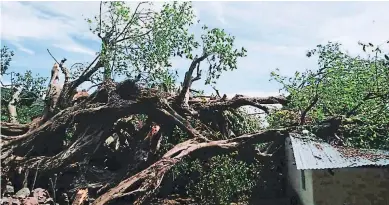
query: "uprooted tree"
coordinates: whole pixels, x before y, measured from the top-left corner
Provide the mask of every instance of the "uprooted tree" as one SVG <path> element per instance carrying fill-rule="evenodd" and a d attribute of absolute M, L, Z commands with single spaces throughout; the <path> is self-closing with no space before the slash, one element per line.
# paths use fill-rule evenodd
<path fill-rule="evenodd" d="M 42 87 L 42 78 L 32 78 L 30 72 L 13 83 L 6 97 L 2 97 L 2 114 L 7 113 L 8 118 L 2 118 L 1 137 L 2 176 L 22 186 L 32 187 L 45 186 L 55 178 L 61 182 L 57 192 L 73 192 L 77 189 L 88 188 L 97 197 L 93 204 L 109 204 L 125 199 L 141 205 L 154 197 L 166 177 L 176 166 L 180 166 L 188 159 L 208 160 L 217 156 L 238 156 L 262 160 L 272 158 L 290 132 L 306 129 L 331 142 L 351 146 L 388 148 L 389 100 L 389 80 L 388 57 L 377 47 L 362 44 L 363 48 L 374 54 L 366 58 L 352 57 L 341 51 L 338 44 L 330 43 L 308 52 L 308 56 L 318 56 L 320 69 L 299 73 L 288 79 L 273 72 L 272 76 L 283 85 L 289 95 L 262 98 L 237 95 L 232 98 L 218 95 L 205 96 L 191 87 L 195 81 L 205 80 L 205 84 L 212 85 L 224 71 L 237 69 L 237 59 L 245 56 L 246 50 L 235 48 L 234 38 L 221 29 L 202 26 L 203 35 L 195 36 L 188 29 L 197 23 L 189 2 L 164 4 L 161 10 L 156 13 L 148 3 L 143 2 L 132 8 L 121 2 L 101 2 L 99 15 L 92 20 L 87 18 L 92 30 L 101 40 L 101 48 L 94 60 L 87 64 L 77 64 L 68 69 L 65 65 L 66 59 L 54 63 L 46 93 Z M 261 130 L 244 125 L 251 122 L 239 108 L 246 105 L 253 106 L 268 114 L 269 128 Z M 20 119 L 18 107 L 32 106 L 31 100 L 23 100 L 22 95 L 37 102 L 44 92 L 46 96 L 40 116 L 34 115 L 32 121 Z M 173 56 L 188 59 L 188 68 L 179 88 L 175 86 L 177 75 L 171 69 L 170 61 Z M 77 90 L 80 85 L 89 80 L 97 88 L 91 95 Z M 7 51 L 2 52 L 2 75 L 6 74 L 11 59 L 7 57 Z M 266 104 L 281 104 L 284 108 L 273 113 Z M 125 80 L 116 83 L 114 76 L 125 76 Z M 58 84 L 60 71 L 64 75 L 63 85 Z M 9 107 L 3 113 L 4 103 Z"/>

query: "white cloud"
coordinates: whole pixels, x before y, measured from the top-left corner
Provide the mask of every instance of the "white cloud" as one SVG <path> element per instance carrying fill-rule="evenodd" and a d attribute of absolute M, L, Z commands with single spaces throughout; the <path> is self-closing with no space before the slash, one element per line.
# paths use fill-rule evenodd
<path fill-rule="evenodd" d="M 215 1 L 209 2 L 210 5 L 209 6 L 214 9 L 213 10 L 217 16 L 218 21 L 224 25 L 228 24 L 227 23 L 225 18 L 224 17 L 224 13 L 223 4 L 221 2 Z"/>
<path fill-rule="evenodd" d="M 66 51 L 78 53 L 81 53 L 86 54 L 92 56 L 96 55 L 96 52 L 92 50 L 78 44 L 73 42 L 69 42 L 71 43 L 56 43 L 52 45 L 52 46 L 60 48 Z"/>
<path fill-rule="evenodd" d="M 93 19 L 99 12 L 100 3 L 96 1 L 72 2 L 1 2 L 2 7 L 1 18 L 1 39 L 9 41 L 22 51 L 28 51 L 20 45 L 24 42 L 31 40 L 36 40 L 44 42 L 52 46 L 60 48 L 66 51 L 90 55 L 95 55 L 95 51 L 89 48 L 85 45 L 76 41 L 75 38 L 94 41 L 99 41 L 98 37 L 90 32 L 88 24 L 84 18 L 89 18 Z M 143 4 L 141 8 L 152 8 L 157 10 L 162 8 L 162 2 L 153 2 L 153 5 Z M 131 8 L 135 8 L 139 2 L 133 1 L 131 2 L 126 2 Z M 102 14 L 106 13 L 106 7 L 103 6 Z"/>
<path fill-rule="evenodd" d="M 288 52 L 294 56 L 296 46 L 301 50 L 309 49 L 318 44 L 330 41 L 338 41 L 342 43 L 346 49 L 353 53 L 361 53 L 361 50 L 357 43 L 359 40 L 366 41 L 371 41 L 374 43 L 381 43 L 389 38 L 389 16 L 386 15 L 389 2 L 244 2 L 218 2 L 218 6 L 204 11 L 218 19 L 221 13 L 228 24 L 227 28 L 236 29 L 236 32 L 258 36 L 250 41 L 256 41 L 267 49 L 283 53 Z M 213 8 L 222 9 L 223 11 L 213 12 Z M 201 2 L 203 10 L 206 10 L 205 2 Z M 266 37 L 265 41 L 262 39 Z"/>
<path fill-rule="evenodd" d="M 260 53 L 265 53 L 275 55 L 273 56 L 280 55 L 288 55 L 296 57 L 299 57 L 304 56 L 305 52 L 309 49 L 307 47 L 301 46 L 288 45 L 276 44 L 269 42 L 258 41 L 252 40 L 251 41 L 242 39 L 244 40 L 237 40 L 237 45 L 241 45 L 247 49 L 248 53 L 248 55 L 252 56 L 257 55 Z"/>
<path fill-rule="evenodd" d="M 35 52 L 21 45 L 20 43 L 15 42 L 13 43 L 16 47 L 16 48 L 22 51 L 31 55 L 34 55 L 35 53 Z"/>
<path fill-rule="evenodd" d="M 2 7 L 1 18 L 1 36 L 2 40 L 8 40 L 20 50 L 31 53 L 22 46 L 23 42 L 29 41 L 33 40 L 48 44 L 67 45 L 62 49 L 85 54 L 91 55 L 95 54 L 92 50 L 74 40 L 73 36 L 80 38 L 94 39 L 92 35 L 90 35 L 86 23 L 82 21 L 84 20 L 70 11 L 78 9 L 74 4 L 67 2 L 50 2 L 52 3 L 46 2 L 37 5 L 28 3 L 16 2 L 1 2 Z M 93 2 L 83 2 L 83 7 L 84 11 L 88 11 L 89 4 L 93 6 Z M 68 12 L 66 17 L 49 15 L 43 11 L 50 11 L 51 13 L 56 15 Z M 58 4 L 54 9 L 54 4 Z M 68 15 L 73 13 L 75 16 Z"/>
<path fill-rule="evenodd" d="M 385 42 L 389 39 L 389 27 L 386 25 L 389 25 L 389 16 L 386 15 L 389 4 L 384 5 L 380 4 L 383 2 L 377 2 L 374 4 L 369 4 L 365 5 L 365 9 L 360 12 L 355 13 L 351 15 L 337 18 L 329 18 L 329 20 L 322 25 L 318 31 L 318 38 L 324 39 L 322 41 L 329 40 L 338 41 L 342 43 L 348 50 L 352 54 L 356 55 L 361 53 L 361 46 L 358 45 L 358 41 L 361 41 L 365 43 L 370 42 L 377 44 L 381 44 Z"/>
<path fill-rule="evenodd" d="M 208 15 L 210 14 L 214 16 L 218 23 L 220 23 L 224 26 L 228 24 L 228 23 L 225 18 L 225 10 L 224 5 L 226 5 L 222 2 L 216 1 L 211 1 L 207 2 L 194 2 L 193 5 L 195 12 L 196 16 L 202 21 L 207 23 L 207 19 L 204 19 L 203 13 Z"/>
<path fill-rule="evenodd" d="M 330 41 L 343 43 L 343 50 L 347 50 L 351 55 L 362 54 L 362 47 L 358 45 L 358 41 L 369 42 L 377 45 L 389 40 L 389 17 L 387 13 L 389 2 L 219 2 L 215 5 L 210 6 L 209 2 L 196 2 L 195 8 L 199 7 L 202 15 L 207 17 L 211 24 L 217 24 L 225 28 L 236 37 L 238 45 L 243 46 L 248 50 L 248 56 L 240 60 L 238 64 L 239 70 L 234 75 L 224 74 L 219 81 L 223 88 L 217 87 L 226 91 L 234 89 L 230 82 L 237 84 L 258 85 L 252 78 L 256 75 L 260 79 L 265 76 L 269 76 L 270 72 L 276 68 L 280 69 L 281 74 L 290 76 L 296 71 L 316 68 L 317 64 L 316 60 L 305 56 L 307 50 L 313 49 L 317 44 L 324 44 Z M 277 91 L 273 84 L 261 81 L 261 86 L 271 90 Z M 222 25 L 219 19 L 221 14 L 227 25 Z M 246 77 L 237 76 L 238 72 Z M 389 51 L 389 44 L 384 51 Z"/>

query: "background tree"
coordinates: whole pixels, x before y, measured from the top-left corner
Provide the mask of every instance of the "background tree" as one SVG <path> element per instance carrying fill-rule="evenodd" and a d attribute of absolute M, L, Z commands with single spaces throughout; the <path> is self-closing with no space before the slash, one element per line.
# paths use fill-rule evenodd
<path fill-rule="evenodd" d="M 14 52 L 10 50 L 7 46 L 3 46 L 1 50 L 1 77 L 10 76 L 10 84 L 5 84 L 1 82 L 2 86 L 1 97 L 2 102 L 1 105 L 2 116 L 1 121 L 8 121 L 14 123 L 26 123 L 30 122 L 33 117 L 35 117 L 41 113 L 43 108 L 43 102 L 39 99 L 42 99 L 45 89 L 43 85 L 45 83 L 46 79 L 38 75 L 34 76 L 30 70 L 28 70 L 24 73 L 15 72 L 11 70 L 11 63 Z"/>
<path fill-rule="evenodd" d="M 281 83 L 284 90 L 290 94 L 289 98 L 290 102 L 287 108 L 290 112 L 281 111 L 277 114 L 270 117 L 270 121 L 279 125 L 283 125 L 287 120 L 291 124 L 306 124 L 308 118 L 311 123 L 316 123 L 335 116 L 341 116 L 357 123 L 351 123 L 344 126 L 334 134 L 342 143 L 348 146 L 354 146 L 362 148 L 374 148 L 389 149 L 388 139 L 389 106 L 389 83 L 388 54 L 382 52 L 379 46 L 374 46 L 372 43 L 366 44 L 359 43 L 368 57 L 355 56 L 351 56 L 340 49 L 340 44 L 331 42 L 326 45 L 319 45 L 314 49 L 307 53 L 308 58 L 314 56 L 318 57 L 318 70 L 308 70 L 302 73 L 296 72 L 294 77 L 290 78 L 285 77 L 273 72 L 272 75 L 273 79 Z"/>

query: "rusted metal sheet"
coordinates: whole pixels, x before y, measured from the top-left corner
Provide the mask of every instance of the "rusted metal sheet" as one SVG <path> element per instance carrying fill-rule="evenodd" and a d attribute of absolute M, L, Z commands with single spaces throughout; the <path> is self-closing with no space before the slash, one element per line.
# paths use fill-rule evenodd
<path fill-rule="evenodd" d="M 363 149 L 359 149 L 340 147 L 333 146 L 328 143 L 319 140 L 311 137 L 306 137 L 298 134 L 290 133 L 290 139 L 292 146 L 295 160 L 296 164 L 298 170 L 321 169 L 338 168 L 354 167 L 371 166 L 385 166 L 389 165 L 389 152 L 384 150 Z"/>

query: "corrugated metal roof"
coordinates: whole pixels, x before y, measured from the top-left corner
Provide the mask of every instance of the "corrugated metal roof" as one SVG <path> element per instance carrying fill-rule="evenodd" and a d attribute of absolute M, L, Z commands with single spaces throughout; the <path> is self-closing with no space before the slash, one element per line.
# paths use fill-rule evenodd
<path fill-rule="evenodd" d="M 379 150 L 357 149 L 340 147 L 336 147 L 322 141 L 308 137 L 304 137 L 298 134 L 291 133 L 290 138 L 292 146 L 297 169 L 301 170 L 310 169 L 344 168 L 347 167 L 376 166 L 384 166 L 389 165 L 389 151 Z"/>

